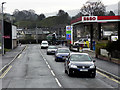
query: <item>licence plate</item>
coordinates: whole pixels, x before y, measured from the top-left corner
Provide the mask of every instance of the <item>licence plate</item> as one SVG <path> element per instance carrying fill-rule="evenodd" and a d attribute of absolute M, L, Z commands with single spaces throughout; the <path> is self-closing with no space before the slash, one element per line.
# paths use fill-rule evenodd
<path fill-rule="evenodd" d="M 80 71 L 89 71 L 86 69 L 80 69 Z"/>

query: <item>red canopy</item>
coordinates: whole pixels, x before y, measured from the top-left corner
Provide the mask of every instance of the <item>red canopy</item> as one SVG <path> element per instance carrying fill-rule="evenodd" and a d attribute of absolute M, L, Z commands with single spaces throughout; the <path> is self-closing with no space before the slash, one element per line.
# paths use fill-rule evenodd
<path fill-rule="evenodd" d="M 116 22 L 120 21 L 120 16 L 82 16 L 72 21 L 71 22 L 72 26 L 73 25 L 80 23 L 89 22 L 87 23 L 92 22 Z"/>

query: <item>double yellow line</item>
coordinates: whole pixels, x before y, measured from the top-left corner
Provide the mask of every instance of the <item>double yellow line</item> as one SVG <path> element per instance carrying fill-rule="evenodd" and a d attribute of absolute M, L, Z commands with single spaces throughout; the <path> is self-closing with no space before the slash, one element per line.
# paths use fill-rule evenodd
<path fill-rule="evenodd" d="M 9 66 L 0 77 L 0 79 L 4 78 L 7 73 L 9 72 L 12 67 L 13 66 Z"/>
<path fill-rule="evenodd" d="M 0 77 L 0 79 L 4 78 L 8 72 L 9 72 L 12 67 L 10 64 L 11 64 L 11 62 L 7 65 L 10 65 L 4 72 Z M 13 62 L 16 58 L 20 58 L 22 54 L 18 55 L 20 56 L 15 56 L 15 58 L 11 61 Z M 0 69 L 0 74 L 3 70 L 4 69 L 6 68 L 6 65 L 1 71 Z M 23 51 L 27 49 L 27 44 L 26 46 Z"/>
<path fill-rule="evenodd" d="M 120 84 L 120 82 L 117 80 L 113 78 L 111 78 L 108 76 L 98 71 L 96 72 L 103 76 L 109 79 L 110 80 L 111 80 L 119 84 Z"/>

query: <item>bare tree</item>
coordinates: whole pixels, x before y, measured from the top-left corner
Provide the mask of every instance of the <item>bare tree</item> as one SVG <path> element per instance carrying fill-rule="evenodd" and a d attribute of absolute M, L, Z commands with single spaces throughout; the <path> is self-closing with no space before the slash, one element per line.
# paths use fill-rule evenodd
<path fill-rule="evenodd" d="M 95 2 L 88 1 L 88 3 L 87 1 L 85 5 L 83 5 L 83 8 L 82 6 L 81 11 L 83 15 L 96 16 L 100 16 L 101 14 L 101 16 L 105 15 L 106 8 L 104 4 L 100 1 L 93 1 Z"/>

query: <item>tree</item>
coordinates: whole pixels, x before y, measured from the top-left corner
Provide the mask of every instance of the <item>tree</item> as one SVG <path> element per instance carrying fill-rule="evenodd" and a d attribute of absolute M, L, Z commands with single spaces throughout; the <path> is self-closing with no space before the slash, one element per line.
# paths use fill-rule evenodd
<path fill-rule="evenodd" d="M 57 15 L 57 16 L 61 16 L 66 14 L 67 13 L 63 10 L 59 10 L 58 14 Z"/>
<path fill-rule="evenodd" d="M 71 19 L 68 13 L 63 10 L 59 10 L 58 15 L 57 13 L 56 23 L 59 24 L 70 24 L 70 21 Z"/>
<path fill-rule="evenodd" d="M 120 0 L 118 3 L 118 15 L 120 15 Z"/>
<path fill-rule="evenodd" d="M 37 18 L 37 15 L 34 10 L 31 10 L 31 9 L 27 11 L 28 10 L 24 10 L 20 11 L 16 9 L 13 13 L 14 18 L 15 16 L 16 21 L 33 21 L 37 20 L 38 16 Z"/>
<path fill-rule="evenodd" d="M 93 2 L 87 1 L 89 2 L 85 2 L 87 3 L 81 8 L 81 11 L 83 15 L 96 16 L 104 16 L 105 14 L 106 9 L 104 5 L 101 1 Z"/>
<path fill-rule="evenodd" d="M 79 12 L 76 16 L 72 17 L 72 21 L 73 20 L 82 16 L 84 15 L 80 12 Z"/>
<path fill-rule="evenodd" d="M 115 16 L 114 12 L 112 11 L 110 11 L 108 15 L 109 16 Z"/>
<path fill-rule="evenodd" d="M 39 19 L 40 21 L 46 18 L 44 14 L 40 14 L 38 17 L 38 21 Z"/>

